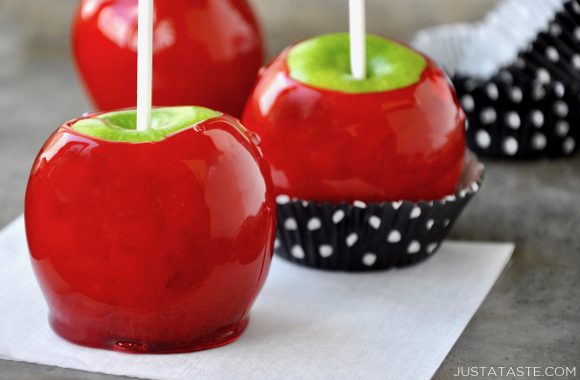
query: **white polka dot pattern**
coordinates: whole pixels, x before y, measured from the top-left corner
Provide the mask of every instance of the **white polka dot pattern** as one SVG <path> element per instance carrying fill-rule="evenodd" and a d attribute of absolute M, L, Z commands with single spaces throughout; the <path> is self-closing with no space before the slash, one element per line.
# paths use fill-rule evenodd
<path fill-rule="evenodd" d="M 513 137 L 508 137 L 504 140 L 503 145 L 503 149 L 506 155 L 513 156 L 517 153 L 518 149 L 518 144 L 517 140 Z"/>
<path fill-rule="evenodd" d="M 431 254 L 435 252 L 435 251 L 438 247 L 438 243 L 432 243 L 428 245 L 426 249 L 428 254 Z"/>
<path fill-rule="evenodd" d="M 572 137 L 568 137 L 568 138 L 564 140 L 563 146 L 563 150 L 565 154 L 571 154 L 575 148 L 576 144 L 575 140 Z"/>
<path fill-rule="evenodd" d="M 497 118 L 497 115 L 496 110 L 490 107 L 486 107 L 488 108 L 483 109 L 480 114 L 480 119 L 483 124 L 491 124 L 495 122 Z"/>
<path fill-rule="evenodd" d="M 297 230 L 298 227 L 296 219 L 292 218 L 287 218 L 284 223 L 284 227 L 289 231 L 293 231 Z"/>
<path fill-rule="evenodd" d="M 286 195 L 281 195 L 277 196 L 276 200 L 278 204 L 286 204 L 290 201 L 290 197 Z"/>
<path fill-rule="evenodd" d="M 568 106 L 565 102 L 560 100 L 555 103 L 554 104 L 554 112 L 558 117 L 565 118 L 568 114 L 569 110 Z"/>
<path fill-rule="evenodd" d="M 381 224 L 381 219 L 378 217 L 374 215 L 372 215 L 369 219 L 369 224 L 373 229 L 377 230 L 380 228 Z"/>
<path fill-rule="evenodd" d="M 557 62 L 560 58 L 558 51 L 552 46 L 549 46 L 546 50 L 546 56 L 549 60 L 553 62 Z"/>
<path fill-rule="evenodd" d="M 489 98 L 494 101 L 498 99 L 499 95 L 499 91 L 497 86 L 493 83 L 488 83 L 488 85 L 486 87 L 486 91 Z"/>
<path fill-rule="evenodd" d="M 476 132 L 476 143 L 480 148 L 485 149 L 489 148 L 491 144 L 491 137 L 488 132 L 482 129 Z"/>
<path fill-rule="evenodd" d="M 334 251 L 331 245 L 325 244 L 322 245 L 320 245 L 319 249 L 319 253 L 321 257 L 326 258 L 331 257 Z"/>
<path fill-rule="evenodd" d="M 561 82 L 557 81 L 555 81 L 554 84 L 554 91 L 557 97 L 560 98 L 564 97 L 566 92 L 565 91 L 565 87 Z"/>
<path fill-rule="evenodd" d="M 530 114 L 532 124 L 536 127 L 539 128 L 543 127 L 544 123 L 544 114 L 539 110 L 533 110 Z"/>
<path fill-rule="evenodd" d="M 580 69 L 580 54 L 574 54 L 571 61 L 574 68 L 576 69 Z"/>
<path fill-rule="evenodd" d="M 532 145 L 536 150 L 540 150 L 544 149 L 547 143 L 547 140 L 545 136 L 541 133 L 535 133 L 532 139 Z"/>
<path fill-rule="evenodd" d="M 299 259 L 304 259 L 305 257 L 305 253 L 303 249 L 300 245 L 296 245 L 291 248 L 291 253 L 294 258 Z"/>
<path fill-rule="evenodd" d="M 351 233 L 347 236 L 346 241 L 346 245 L 349 247 L 351 247 L 355 245 L 358 240 L 358 235 L 355 233 Z"/>
<path fill-rule="evenodd" d="M 555 129 L 556 134 L 561 137 L 565 137 L 568 133 L 570 129 L 570 126 L 568 122 L 564 120 L 561 120 L 557 122 Z"/>
<path fill-rule="evenodd" d="M 414 254 L 418 253 L 421 249 L 421 246 L 419 242 L 415 240 L 408 245 L 407 252 L 410 254 Z"/>
<path fill-rule="evenodd" d="M 377 259 L 377 255 L 369 252 L 370 253 L 365 253 L 362 259 L 364 265 L 368 266 L 368 267 L 372 266 L 376 263 Z"/>
<path fill-rule="evenodd" d="M 387 238 L 387 241 L 390 243 L 396 243 L 400 242 L 401 238 L 401 233 L 397 230 L 392 230 L 389 234 Z"/>
<path fill-rule="evenodd" d="M 559 37 L 562 33 L 562 29 L 560 25 L 556 24 L 551 24 L 549 27 L 549 33 L 554 37 Z"/>
<path fill-rule="evenodd" d="M 544 68 L 541 68 L 536 71 L 537 75 L 536 79 L 539 83 L 543 84 L 547 84 L 550 83 L 551 79 L 551 76 L 548 70 Z"/>
<path fill-rule="evenodd" d="M 506 115 L 506 123 L 509 127 L 513 129 L 517 129 L 519 128 L 521 124 L 521 120 L 519 115 L 514 111 L 509 111 Z"/>
<path fill-rule="evenodd" d="M 468 94 L 465 94 L 461 99 L 461 101 L 463 109 L 467 112 L 470 112 L 474 110 L 474 106 L 475 106 L 474 100 L 472 96 Z"/>
<path fill-rule="evenodd" d="M 546 90 L 545 90 L 544 86 L 540 85 L 536 86 L 535 86 L 532 91 L 532 99 L 537 102 L 545 98 L 546 94 Z"/>
<path fill-rule="evenodd" d="M 417 218 L 421 215 L 421 211 L 420 207 L 416 206 L 412 209 L 412 210 L 410 214 L 410 218 L 412 219 L 416 219 Z"/>
<path fill-rule="evenodd" d="M 322 224 L 319 218 L 313 217 L 308 221 L 307 228 L 309 231 L 313 231 L 317 230 L 321 228 Z"/>
<path fill-rule="evenodd" d="M 341 222 L 344 218 L 345 217 L 345 213 L 344 211 L 339 209 L 333 214 L 332 219 L 335 224 L 337 224 Z"/>
<path fill-rule="evenodd" d="M 519 103 L 521 102 L 523 98 L 523 94 L 522 90 L 518 87 L 515 87 L 511 89 L 510 96 L 513 102 L 515 103 Z"/>

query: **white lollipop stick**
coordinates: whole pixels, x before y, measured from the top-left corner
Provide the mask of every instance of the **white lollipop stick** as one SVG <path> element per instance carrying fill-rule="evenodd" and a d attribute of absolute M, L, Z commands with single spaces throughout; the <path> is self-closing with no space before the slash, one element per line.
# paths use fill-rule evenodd
<path fill-rule="evenodd" d="M 153 6 L 154 0 L 138 0 L 138 56 L 137 79 L 137 130 L 142 131 L 149 130 L 151 123 L 152 93 L 152 73 L 153 41 Z"/>
<path fill-rule="evenodd" d="M 349 0 L 349 11 L 350 33 L 350 45 L 351 71 L 353 78 L 360 80 L 365 79 L 367 74 L 366 69 L 366 29 L 365 6 L 365 0 Z"/>

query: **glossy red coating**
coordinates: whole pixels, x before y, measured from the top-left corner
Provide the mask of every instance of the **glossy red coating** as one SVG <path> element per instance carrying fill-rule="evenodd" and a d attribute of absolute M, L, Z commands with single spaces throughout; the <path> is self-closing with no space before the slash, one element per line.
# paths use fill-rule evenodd
<path fill-rule="evenodd" d="M 462 169 L 465 152 L 465 116 L 445 73 L 428 58 L 428 65 L 417 84 L 393 91 L 361 94 L 351 94 L 312 87 L 291 78 L 287 64 L 288 48 L 261 73 L 259 81 L 247 104 L 243 118 L 244 125 L 260 135 L 264 154 L 271 167 L 276 193 L 309 200 L 337 202 L 359 200 L 376 202 L 406 200 L 412 201 L 437 199 L 455 192 Z"/>
<path fill-rule="evenodd" d="M 153 78 L 153 103 L 158 106 L 191 105 L 205 106 L 240 117 L 245 102 L 255 82 L 257 73 L 263 61 L 263 45 L 259 28 L 251 8 L 245 0 L 166 0 L 155 2 Z M 137 0 L 82 0 L 78 8 L 73 25 L 73 51 L 79 73 L 96 107 L 100 110 L 110 110 L 136 106 L 137 32 Z"/>
<path fill-rule="evenodd" d="M 27 189 L 25 215 L 27 236 L 34 269 L 50 309 L 49 321 L 53 329 L 64 338 L 82 345 L 132 352 L 179 352 L 200 350 L 226 344 L 236 339 L 247 325 L 249 309 L 266 278 L 272 255 L 275 232 L 275 206 L 268 166 L 246 132 L 233 118 L 225 116 L 208 120 L 154 143 L 125 143 L 105 141 L 77 133 L 68 123 L 58 129 L 47 141 L 34 164 Z"/>

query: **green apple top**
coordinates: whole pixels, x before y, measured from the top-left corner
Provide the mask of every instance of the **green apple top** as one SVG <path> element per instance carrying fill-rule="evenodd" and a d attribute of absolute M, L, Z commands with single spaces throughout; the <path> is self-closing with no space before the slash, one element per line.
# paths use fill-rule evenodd
<path fill-rule="evenodd" d="M 337 33 L 319 36 L 300 43 L 293 47 L 289 53 L 288 60 L 289 74 L 291 78 L 311 86 L 319 88 L 350 93 L 361 93 L 384 92 L 406 87 L 417 83 L 427 65 L 426 59 L 419 53 L 401 44 L 379 36 L 367 35 L 366 39 L 367 57 L 367 78 L 362 80 L 355 79 L 351 74 L 350 65 L 350 54 L 349 33 Z"/>
<path fill-rule="evenodd" d="M 93 117 L 78 120 L 71 127 L 78 132 L 105 140 L 113 141 L 138 143 L 143 142 L 154 142 L 162 140 L 169 135 L 192 126 L 206 120 L 223 115 L 220 113 L 207 108 L 192 106 L 153 108 L 151 116 L 151 128 L 145 131 L 138 131 L 136 128 L 136 109 L 130 109 L 99 114 Z"/>

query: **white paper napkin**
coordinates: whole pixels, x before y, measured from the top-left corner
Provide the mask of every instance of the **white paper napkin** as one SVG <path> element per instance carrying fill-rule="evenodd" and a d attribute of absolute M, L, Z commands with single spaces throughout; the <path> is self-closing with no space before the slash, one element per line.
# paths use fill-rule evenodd
<path fill-rule="evenodd" d="M 32 273 L 25 241 L 23 218 L 18 218 L 0 234 L 0 358 L 112 374 L 157 379 L 354 379 L 428 379 L 434 374 L 504 268 L 514 249 L 513 244 L 500 244 L 449 242 L 442 246 L 441 251 L 424 263 L 408 269 L 364 274 L 333 273 L 303 268 L 278 259 L 274 260 L 267 284 L 253 309 L 249 328 L 237 342 L 221 348 L 189 354 L 167 355 L 131 355 L 74 346 L 54 335 L 46 322 L 46 306 Z"/>

